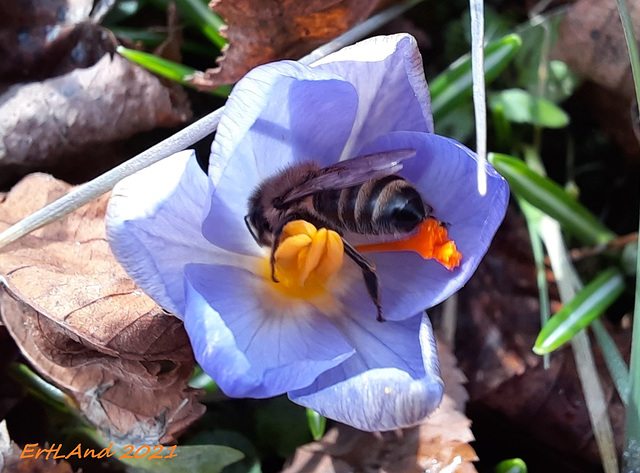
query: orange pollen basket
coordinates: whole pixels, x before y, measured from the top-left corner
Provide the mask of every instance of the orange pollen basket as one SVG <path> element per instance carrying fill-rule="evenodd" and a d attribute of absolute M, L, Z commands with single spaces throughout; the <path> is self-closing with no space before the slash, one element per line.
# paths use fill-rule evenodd
<path fill-rule="evenodd" d="M 457 249 L 454 241 L 450 240 L 446 229 L 440 222 L 432 218 L 428 218 L 418 226 L 418 232 L 408 237 L 394 241 L 372 244 L 360 245 L 355 248 L 360 252 L 403 251 L 413 251 L 419 254 L 425 259 L 434 259 L 448 269 L 452 270 L 460 265 L 462 255 Z"/>

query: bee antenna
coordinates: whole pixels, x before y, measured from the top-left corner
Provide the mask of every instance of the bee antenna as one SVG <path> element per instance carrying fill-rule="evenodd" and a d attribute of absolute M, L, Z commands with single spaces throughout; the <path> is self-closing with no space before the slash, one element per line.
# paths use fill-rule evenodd
<path fill-rule="evenodd" d="M 256 242 L 256 243 L 260 244 L 259 239 L 256 233 L 256 231 L 253 227 L 250 221 L 250 214 L 246 214 L 244 218 L 245 225 Z"/>

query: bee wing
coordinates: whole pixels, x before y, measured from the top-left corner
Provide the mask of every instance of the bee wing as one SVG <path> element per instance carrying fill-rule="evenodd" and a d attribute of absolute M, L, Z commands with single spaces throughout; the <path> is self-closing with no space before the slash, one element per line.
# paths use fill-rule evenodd
<path fill-rule="evenodd" d="M 342 189 L 359 185 L 370 180 L 379 178 L 394 174 L 401 170 L 403 166 L 401 161 L 414 157 L 418 151 L 411 149 L 400 149 L 393 151 L 369 154 L 345 160 L 321 169 L 320 174 L 293 189 L 283 199 L 283 204 L 287 204 L 321 191 Z"/>

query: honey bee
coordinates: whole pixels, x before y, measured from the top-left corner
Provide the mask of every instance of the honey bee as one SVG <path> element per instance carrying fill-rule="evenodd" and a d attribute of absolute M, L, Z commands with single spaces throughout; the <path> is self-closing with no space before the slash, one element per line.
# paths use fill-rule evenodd
<path fill-rule="evenodd" d="M 250 198 L 245 223 L 258 244 L 271 247 L 271 278 L 278 283 L 275 273 L 275 252 L 285 225 L 294 220 L 304 220 L 319 228 L 323 227 L 334 231 L 342 237 L 345 252 L 361 269 L 367 291 L 377 310 L 377 321 L 384 321 L 380 299 L 380 286 L 374 265 L 353 247 L 343 236 L 349 232 L 362 235 L 391 235 L 398 236 L 410 234 L 427 218 L 432 210 L 412 184 L 397 174 L 403 167 L 402 161 L 413 157 L 417 152 L 412 149 L 402 149 L 356 157 L 322 168 L 313 162 L 305 162 L 285 169 L 262 182 Z"/>

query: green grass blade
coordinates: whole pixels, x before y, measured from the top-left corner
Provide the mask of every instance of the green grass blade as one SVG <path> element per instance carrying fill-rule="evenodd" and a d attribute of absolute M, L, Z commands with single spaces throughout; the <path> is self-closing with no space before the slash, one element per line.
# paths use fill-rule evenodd
<path fill-rule="evenodd" d="M 221 48 L 227 44 L 226 39 L 222 37 L 219 33 L 220 28 L 225 25 L 224 21 L 216 14 L 204 3 L 200 0 L 176 0 L 176 4 L 179 10 L 193 23 L 198 27 L 204 36 L 208 38 L 211 42 L 219 48 Z"/>
<path fill-rule="evenodd" d="M 561 186 L 549 179 L 533 171 L 522 161 L 516 158 L 502 154 L 492 153 L 488 156 L 490 162 L 508 181 L 513 192 L 558 221 L 561 226 L 582 240 L 585 244 L 592 245 L 605 244 L 615 238 L 615 234 L 608 229 L 588 210 L 578 202 L 573 199 Z"/>
<path fill-rule="evenodd" d="M 623 455 L 624 459 L 625 472 L 638 471 L 640 467 L 640 376 L 630 376 L 631 390 L 627 412 L 627 445 Z M 617 5 L 623 28 L 633 75 L 636 97 L 636 103 L 640 115 L 640 55 L 637 42 L 634 34 L 633 21 L 631 17 L 625 0 L 617 0 Z M 640 258 L 636 257 L 636 277 L 635 300 L 630 369 L 630 373 L 637 373 L 640 366 L 640 276 Z M 640 251 L 640 241 L 638 241 L 636 256 Z"/>
<path fill-rule="evenodd" d="M 625 405 L 627 405 L 630 391 L 629 369 L 616 345 L 614 341 L 600 320 L 597 319 L 592 322 L 591 326 L 602 353 L 606 365 L 618 392 L 620 397 Z"/>
<path fill-rule="evenodd" d="M 601 273 L 590 283 L 577 293 L 575 297 L 553 316 L 542 329 L 532 350 L 539 355 L 549 353 L 573 338 L 575 334 L 587 326 L 604 312 L 622 293 L 625 287 L 624 277 L 617 268 L 611 268 Z"/>
<path fill-rule="evenodd" d="M 536 270 L 536 278 L 538 289 L 540 312 L 541 326 L 545 325 L 551 317 L 551 312 L 546 270 L 544 259 L 544 245 L 541 236 L 541 219 L 544 214 L 538 209 L 522 198 L 517 198 L 518 204 L 525 218 L 531 242 Z M 549 357 L 545 355 L 543 362 L 545 368 L 549 368 Z"/>
<path fill-rule="evenodd" d="M 157 74 L 177 82 L 187 85 L 187 79 L 193 76 L 197 71 L 196 69 L 156 56 L 152 54 L 119 46 L 117 49 L 117 53 L 137 64 Z"/>
<path fill-rule="evenodd" d="M 430 82 L 431 103 L 432 111 L 436 123 L 442 117 L 472 96 L 472 75 L 471 56 L 467 54 L 456 61 L 445 71 Z M 511 61 L 519 49 L 522 43 L 519 35 L 511 34 L 491 43 L 485 47 L 484 66 L 486 83 L 489 83 L 497 77 Z"/>
<path fill-rule="evenodd" d="M 156 56 L 152 54 L 119 46 L 116 51 L 124 57 L 156 74 L 190 87 L 194 87 L 190 81 L 199 71 L 191 67 Z M 228 86 L 220 86 L 210 92 L 217 96 L 228 97 L 232 87 Z"/>
<path fill-rule="evenodd" d="M 306 411 L 309 429 L 315 441 L 321 439 L 325 432 L 326 426 L 326 418 L 317 412 L 311 409 L 307 408 Z"/>

